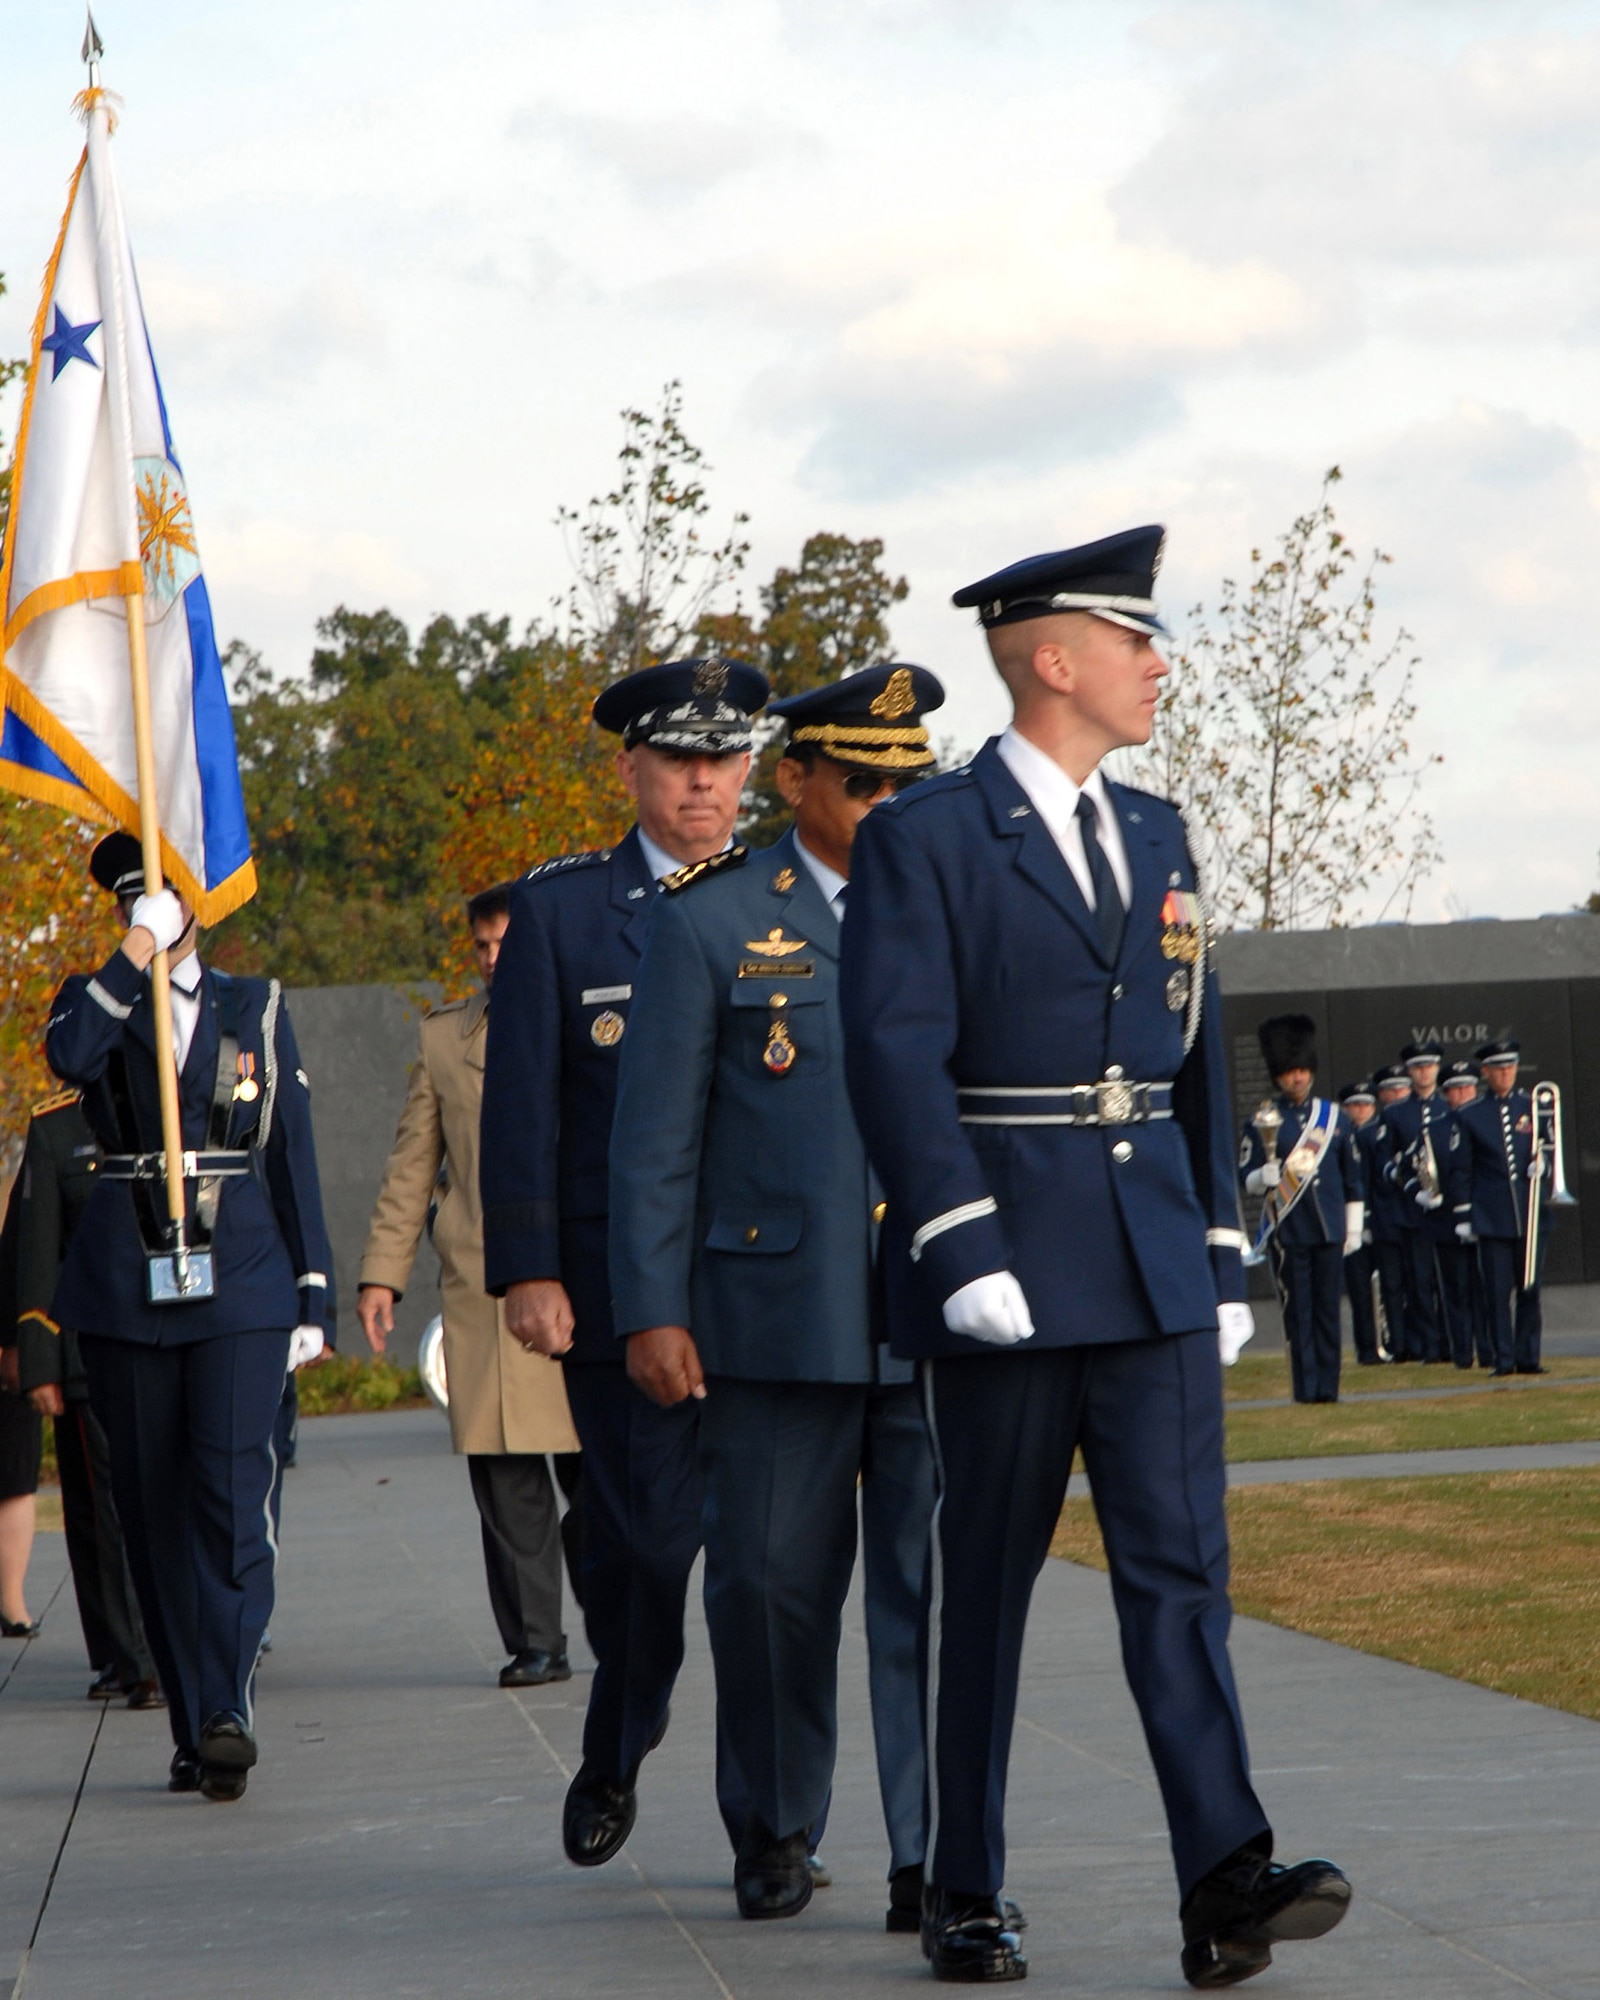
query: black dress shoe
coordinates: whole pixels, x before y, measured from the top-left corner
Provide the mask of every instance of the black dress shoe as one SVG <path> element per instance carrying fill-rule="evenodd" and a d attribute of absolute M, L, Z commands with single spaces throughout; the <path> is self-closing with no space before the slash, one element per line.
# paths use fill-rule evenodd
<path fill-rule="evenodd" d="M 117 1668 L 113 1665 L 102 1669 L 91 1683 L 87 1691 L 87 1698 L 91 1700 L 111 1700 L 123 1691 Z"/>
<path fill-rule="evenodd" d="M 1540 1364 L 1535 1364 L 1527 1366 L 1518 1366 L 1514 1372 L 1521 1375 L 1545 1375 L 1550 1372 L 1548 1368 Z"/>
<path fill-rule="evenodd" d="M 1020 1945 L 1020 1921 L 1014 1920 L 1015 1906 L 1001 1897 L 946 1890 L 930 1884 L 924 1888 L 921 1923 L 921 1945 L 936 1980 L 954 1983 L 1002 1983 L 1027 1977 L 1027 1962 Z"/>
<path fill-rule="evenodd" d="M 138 1711 L 161 1710 L 167 1707 L 166 1698 L 157 1680 L 152 1677 L 136 1681 L 127 1691 L 127 1708 Z"/>
<path fill-rule="evenodd" d="M 197 1752 L 180 1748 L 174 1751 L 169 1769 L 168 1790 L 174 1793 L 190 1793 L 198 1791 L 201 1785 L 201 1763 Z"/>
<path fill-rule="evenodd" d="M 1352 1897 L 1351 1883 L 1334 1864 L 1319 1858 L 1284 1867 L 1252 1848 L 1240 1849 L 1202 1879 L 1184 1900 L 1180 1913 L 1184 1940 L 1180 1966 L 1189 1985 L 1199 1988 L 1222 1988 L 1254 1976 L 1270 1964 L 1273 1943 L 1322 1937 L 1343 1919 Z"/>
<path fill-rule="evenodd" d="M 814 1880 L 808 1861 L 809 1832 L 803 1828 L 786 1836 L 774 1836 L 759 1818 L 753 1815 L 745 1830 L 735 1856 L 734 1884 L 739 1915 L 746 1920 L 788 1919 L 801 1913 L 813 1898 Z"/>
<path fill-rule="evenodd" d="M 0 1637 L 8 1639 L 29 1639 L 39 1635 L 41 1628 L 41 1621 L 13 1621 L 0 1616 Z"/>
<path fill-rule="evenodd" d="M 916 1864 L 894 1871 L 889 1878 L 889 1905 L 885 1919 L 885 1930 L 892 1934 L 908 1934 L 920 1931 L 924 1870 L 922 1865 Z"/>
<path fill-rule="evenodd" d="M 566 1651 L 553 1653 L 540 1649 L 528 1649 L 517 1653 L 499 1673 L 500 1688 L 528 1687 L 569 1680 L 573 1676 Z"/>
<path fill-rule="evenodd" d="M 241 1797 L 245 1791 L 249 1772 L 257 1762 L 258 1754 L 256 1743 L 242 1717 L 233 1711 L 220 1711 L 209 1718 L 202 1728 L 198 1749 L 200 1768 L 199 1789 L 206 1798 L 221 1802 L 231 1802 Z"/>
<path fill-rule="evenodd" d="M 563 1812 L 563 1846 L 568 1859 L 579 1867 L 597 1867 L 609 1861 L 622 1849 L 632 1831 L 638 1811 L 635 1789 L 603 1777 L 585 1762 L 580 1768 L 566 1795 Z"/>

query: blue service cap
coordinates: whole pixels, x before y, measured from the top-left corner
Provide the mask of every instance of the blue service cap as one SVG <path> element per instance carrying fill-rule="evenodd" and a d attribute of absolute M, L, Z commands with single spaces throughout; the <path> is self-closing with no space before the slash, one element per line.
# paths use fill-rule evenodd
<path fill-rule="evenodd" d="M 1374 1085 L 1369 1079 L 1343 1084 L 1337 1093 L 1338 1102 L 1343 1106 L 1354 1104 L 1374 1104 L 1376 1100 Z"/>
<path fill-rule="evenodd" d="M 930 769 L 936 760 L 920 716 L 942 705 L 945 690 L 935 674 L 919 666 L 891 662 L 859 671 L 835 682 L 771 703 L 769 713 L 783 716 L 789 727 L 789 744 L 810 745 L 834 762 L 887 773 Z"/>
<path fill-rule="evenodd" d="M 1475 1060 L 1481 1068 L 1519 1063 L 1521 1056 L 1520 1046 L 1514 1039 L 1496 1039 L 1482 1045 L 1475 1052 Z"/>
<path fill-rule="evenodd" d="M 760 671 L 744 662 L 718 657 L 671 661 L 622 677 L 600 692 L 592 709 L 597 726 L 621 735 L 626 749 L 642 745 L 677 754 L 719 756 L 751 750 L 753 739 L 750 717 L 766 703 L 770 683 Z"/>
<path fill-rule="evenodd" d="M 95 846 L 90 857 L 90 873 L 95 882 L 120 900 L 144 894 L 145 882 L 142 844 L 133 836 L 122 829 L 106 834 Z"/>
<path fill-rule="evenodd" d="M 985 629 L 1066 611 L 1084 611 L 1145 634 L 1167 636 L 1167 630 L 1158 617 L 1153 591 L 1164 551 L 1165 529 L 1157 524 L 1129 530 L 1077 548 L 1036 556 L 1012 565 L 956 592 L 951 600 L 958 608 L 976 608 Z"/>
<path fill-rule="evenodd" d="M 1446 1065 L 1441 1075 L 1440 1082 L 1442 1087 L 1466 1084 L 1476 1087 L 1480 1079 L 1479 1064 L 1473 1059 L 1462 1057 L 1453 1060 Z"/>

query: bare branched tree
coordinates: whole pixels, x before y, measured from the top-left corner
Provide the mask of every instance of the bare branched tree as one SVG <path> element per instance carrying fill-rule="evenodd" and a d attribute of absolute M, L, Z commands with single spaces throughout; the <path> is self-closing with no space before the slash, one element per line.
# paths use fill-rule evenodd
<path fill-rule="evenodd" d="M 743 568 L 750 544 L 741 536 L 749 516 L 738 512 L 720 543 L 708 540 L 709 500 L 704 487 L 705 456 L 682 430 L 682 386 L 676 379 L 665 385 L 657 412 L 625 408 L 617 484 L 611 492 L 592 498 L 582 511 L 562 507 L 556 519 L 568 537 L 575 579 L 566 607 L 572 639 L 591 651 L 607 680 L 682 652 L 715 602 Z"/>
<path fill-rule="evenodd" d="M 1409 914 L 1416 885 L 1441 859 L 1432 823 L 1419 801 L 1425 771 L 1440 758 L 1414 753 L 1408 733 L 1416 715 L 1410 635 L 1400 628 L 1385 646 L 1376 634 L 1376 574 L 1392 560 L 1379 550 L 1361 561 L 1336 522 L 1330 494 L 1342 473 L 1328 471 L 1315 509 L 1296 519 L 1270 556 L 1253 549 L 1249 584 L 1224 580 L 1215 617 L 1195 606 L 1186 643 L 1175 653 L 1151 745 L 1127 759 L 1132 780 L 1171 797 L 1184 810 L 1217 920 L 1224 928 L 1305 929 Z"/>

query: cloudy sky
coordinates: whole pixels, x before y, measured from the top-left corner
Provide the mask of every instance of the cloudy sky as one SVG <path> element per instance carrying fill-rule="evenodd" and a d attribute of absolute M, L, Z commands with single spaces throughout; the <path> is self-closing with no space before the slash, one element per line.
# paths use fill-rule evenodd
<path fill-rule="evenodd" d="M 1428 791 L 1446 861 L 1417 895 L 1418 916 L 1535 914 L 1572 905 L 1600 883 L 1600 691 L 1588 627 L 1600 534 L 1600 5 L 1407 0 L 1154 5 L 1118 0 L 404 0 L 100 0 L 107 82 L 126 99 L 118 156 L 150 320 L 223 635 L 243 635 L 284 672 L 305 664 L 317 616 L 339 602 L 402 613 L 541 612 L 568 577 L 555 511 L 606 484 L 620 410 L 680 376 L 720 514 L 749 510 L 757 581 L 819 528 L 882 536 L 913 592 L 895 618 L 897 649 L 946 676 L 950 734 L 973 746 L 1001 716 L 979 635 L 947 601 L 952 588 L 1010 559 L 1154 518 L 1172 529 L 1163 593 L 1175 609 L 1207 596 L 1314 498 L 1323 468 L 1341 464 L 1340 513 L 1359 542 L 1391 552 L 1382 605 L 1422 653 L 1418 745 L 1445 755 Z M 0 0 L 0 354 L 21 351 L 77 146 L 78 0 Z"/>

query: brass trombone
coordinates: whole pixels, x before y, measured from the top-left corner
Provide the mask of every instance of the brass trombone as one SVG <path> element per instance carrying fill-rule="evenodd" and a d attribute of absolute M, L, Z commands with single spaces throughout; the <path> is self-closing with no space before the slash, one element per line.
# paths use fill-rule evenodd
<path fill-rule="evenodd" d="M 1531 1288 L 1537 1280 L 1540 1244 L 1543 1183 L 1547 1178 L 1551 1181 L 1550 1207 L 1569 1207 L 1577 1205 L 1566 1184 L 1564 1170 L 1561 1101 L 1559 1087 L 1553 1082 L 1538 1082 L 1531 1090 L 1533 1131 L 1532 1154 L 1530 1161 L 1523 1289 Z"/>

